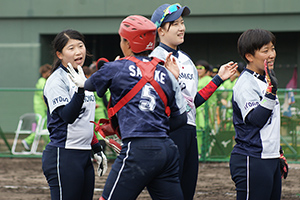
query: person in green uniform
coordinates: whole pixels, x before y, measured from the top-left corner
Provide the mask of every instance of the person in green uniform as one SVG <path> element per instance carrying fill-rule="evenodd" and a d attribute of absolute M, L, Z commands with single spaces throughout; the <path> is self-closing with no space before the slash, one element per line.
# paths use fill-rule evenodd
<path fill-rule="evenodd" d="M 217 103 L 217 100 L 216 93 L 215 93 L 211 95 L 211 96 L 207 101 L 197 108 L 196 113 L 196 117 L 197 133 L 198 151 L 200 156 L 201 154 L 202 138 L 202 134 L 204 130 L 206 121 L 207 121 L 210 127 L 214 125 L 215 112 L 215 108 Z M 210 66 L 208 62 L 204 60 L 199 60 L 195 63 L 197 68 L 198 76 L 198 91 L 205 87 L 212 79 L 210 71 Z M 205 109 L 206 106 L 208 106 L 208 110 L 209 114 L 208 116 L 204 115 L 206 114 Z M 206 118 L 204 117 L 208 117 L 208 121 Z"/>
<path fill-rule="evenodd" d="M 110 93 L 108 89 L 107 91 L 102 98 L 98 97 L 97 93 L 95 91 L 94 93 L 96 101 L 95 119 L 95 122 L 98 122 L 100 118 L 101 119 L 104 118 L 108 118 L 107 109 L 108 102 L 110 98 Z M 107 62 L 109 62 L 106 58 L 102 57 L 103 58 L 99 58 L 96 63 L 96 69 L 98 70 Z M 104 150 L 106 146 L 106 145 L 99 134 L 97 134 L 97 137 L 99 141 L 103 147 Z"/>
<path fill-rule="evenodd" d="M 108 118 L 107 109 L 108 101 L 110 98 L 110 94 L 109 89 L 102 98 L 98 97 L 95 91 L 96 105 L 95 116 L 95 120 L 97 123 L 99 119 L 104 118 Z M 110 62 L 105 58 L 99 58 L 96 63 L 96 67 L 98 71 L 106 62 Z"/>
<path fill-rule="evenodd" d="M 45 64 L 41 66 L 40 65 L 39 72 L 41 75 L 41 76 L 38 80 L 35 86 L 37 90 L 34 93 L 33 100 L 33 104 L 34 112 L 41 115 L 42 119 L 43 118 L 47 116 L 47 107 L 44 101 L 43 94 L 43 89 L 47 79 L 50 75 L 51 74 L 52 66 L 49 64 Z M 36 133 L 34 132 L 29 135 L 29 136 L 22 140 L 22 143 L 24 147 L 26 150 L 30 150 L 30 146 L 31 146 L 34 140 L 35 136 Z M 49 143 L 50 140 L 48 135 L 44 135 L 42 136 L 45 142 L 45 145 Z M 44 129 L 47 125 L 45 122 L 44 127 L 45 125 Z"/>
<path fill-rule="evenodd" d="M 231 98 L 232 100 L 232 91 L 222 92 L 221 106 L 220 117 L 223 119 L 220 119 L 224 122 L 221 128 L 223 130 L 233 130 L 232 117 L 233 112 L 232 107 Z M 220 88 L 228 90 L 232 90 L 238 78 L 244 69 L 246 65 L 242 62 L 238 62 L 238 67 L 235 75 L 231 77 L 225 81 L 223 83 L 220 87 Z"/>

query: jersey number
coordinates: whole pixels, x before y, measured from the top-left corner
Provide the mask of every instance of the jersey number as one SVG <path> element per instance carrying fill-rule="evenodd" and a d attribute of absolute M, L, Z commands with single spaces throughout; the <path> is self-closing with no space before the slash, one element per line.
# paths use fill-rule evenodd
<path fill-rule="evenodd" d="M 141 99 L 139 103 L 139 109 L 143 111 L 154 111 L 154 110 L 156 106 L 156 100 L 155 102 L 156 97 L 153 93 L 153 92 L 156 93 L 156 92 L 152 86 L 148 82 L 143 88 L 142 90 Z"/>

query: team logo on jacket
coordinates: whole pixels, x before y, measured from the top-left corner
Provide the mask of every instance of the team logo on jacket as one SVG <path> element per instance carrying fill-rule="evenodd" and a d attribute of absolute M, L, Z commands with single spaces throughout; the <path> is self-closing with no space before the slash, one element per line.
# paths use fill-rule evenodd
<path fill-rule="evenodd" d="M 260 102 L 246 102 L 244 106 L 245 111 L 246 110 L 250 108 L 255 107 L 260 104 L 258 103 Z"/>
<path fill-rule="evenodd" d="M 94 102 L 95 100 L 95 99 L 94 95 L 87 95 L 86 97 L 85 95 L 84 102 Z"/>
<path fill-rule="evenodd" d="M 179 79 L 183 79 L 194 80 L 194 78 L 193 74 L 189 73 L 182 73 L 179 75 Z"/>
<path fill-rule="evenodd" d="M 60 96 L 56 98 L 55 97 L 52 101 L 53 106 L 54 105 L 58 103 L 64 102 L 68 102 L 68 98 L 65 98 L 61 96 Z"/>

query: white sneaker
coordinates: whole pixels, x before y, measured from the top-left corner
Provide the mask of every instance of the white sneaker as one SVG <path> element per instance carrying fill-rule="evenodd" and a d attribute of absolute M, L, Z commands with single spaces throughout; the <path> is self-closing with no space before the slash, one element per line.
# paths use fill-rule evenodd
<path fill-rule="evenodd" d="M 23 147 L 27 150 L 30 150 L 30 146 L 28 144 L 25 140 L 24 138 L 22 141 L 22 143 Z"/>

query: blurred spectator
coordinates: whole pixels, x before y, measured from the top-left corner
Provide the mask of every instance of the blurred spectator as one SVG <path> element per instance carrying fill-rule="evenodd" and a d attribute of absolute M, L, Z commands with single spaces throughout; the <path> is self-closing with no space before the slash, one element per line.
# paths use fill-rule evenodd
<path fill-rule="evenodd" d="M 219 68 L 218 66 L 211 66 L 212 70 L 211 68 L 211 75 L 209 76 L 213 77 L 218 74 Z"/>
<path fill-rule="evenodd" d="M 210 68 L 209 63 L 207 61 L 203 60 L 199 60 L 196 63 L 195 62 L 196 66 L 198 74 L 198 79 L 200 80 L 201 79 L 206 76 L 209 76 L 210 70 L 209 72 Z M 202 84 L 203 80 L 201 82 L 199 81 L 198 84 L 198 91 L 199 89 L 199 84 Z M 202 86 L 201 88 L 203 88 Z"/>
<path fill-rule="evenodd" d="M 297 89 L 297 67 L 295 67 L 293 73 L 293 75 L 291 79 L 287 85 L 286 84 L 286 89 L 289 90 L 289 91 L 285 93 L 285 97 L 284 102 L 282 106 L 282 110 L 283 116 L 290 117 L 292 117 L 292 112 L 291 105 L 295 103 L 294 91 L 293 93 L 292 89 Z"/>
<path fill-rule="evenodd" d="M 235 75 L 231 77 L 222 83 L 223 89 L 229 89 L 231 90 L 235 84 L 238 78 L 244 69 L 246 65 L 242 62 L 239 62 L 238 65 L 238 67 Z M 223 94 L 223 98 L 224 96 L 226 97 L 222 99 L 226 100 L 221 103 L 225 106 L 227 106 L 228 102 L 230 104 L 229 107 L 231 107 L 231 104 L 232 92 L 227 92 L 229 93 L 224 92 Z"/>
<path fill-rule="evenodd" d="M 99 119 L 104 118 L 108 118 L 107 109 L 108 101 L 110 97 L 110 93 L 108 89 L 107 91 L 103 97 L 101 98 L 97 96 L 96 92 L 93 94 L 95 94 L 96 102 L 95 120 L 97 123 Z M 99 70 L 106 62 L 110 62 L 105 58 L 99 58 L 96 63 L 96 69 Z"/>
<path fill-rule="evenodd" d="M 91 61 L 93 62 L 89 65 L 90 71 L 91 69 L 92 75 L 96 70 L 97 72 L 97 68 L 96 65 L 97 61 Z"/>
<path fill-rule="evenodd" d="M 108 118 L 107 110 L 108 100 L 110 97 L 110 93 L 108 89 L 107 91 L 102 98 L 98 97 L 97 92 L 94 92 L 95 100 L 96 102 L 95 117 L 94 121 L 98 123 L 99 119 L 106 118 Z M 98 70 L 107 62 L 110 62 L 105 58 L 99 58 L 99 59 L 88 67 L 87 68 L 83 68 L 84 73 L 85 73 L 87 78 L 89 78 L 92 74 Z M 106 145 L 104 141 L 99 134 L 96 134 L 97 138 L 101 144 L 105 151 Z"/>
<path fill-rule="evenodd" d="M 211 95 L 211 96 L 207 101 L 197 108 L 196 113 L 197 111 L 196 117 L 196 121 L 197 129 L 204 129 L 206 125 L 213 126 L 214 122 L 215 114 L 215 109 L 217 98 L 216 93 L 215 93 Z M 210 75 L 210 66 L 208 62 L 204 60 L 199 60 L 195 63 L 198 73 L 198 91 L 205 87 L 212 79 Z M 197 134 L 198 149 L 199 155 L 201 155 L 202 137 L 202 131 L 198 131 Z M 205 110 L 206 106 L 208 106 L 208 109 L 209 115 L 206 115 L 206 111 Z M 208 121 L 207 120 L 207 116 L 208 118 L 209 116 Z M 205 123 L 208 122 L 208 124 Z"/>
<path fill-rule="evenodd" d="M 51 74 L 52 66 L 49 64 L 45 64 L 41 66 L 40 65 L 39 72 L 41 76 L 38 80 L 35 87 L 36 87 L 37 91 L 35 91 L 33 99 L 34 112 L 41 115 L 42 117 L 43 118 L 47 116 L 47 107 L 44 101 L 43 94 L 43 89 L 47 79 L 50 75 Z M 36 133 L 34 132 L 29 135 L 29 136 L 22 140 L 22 144 L 26 150 L 30 150 L 30 146 L 31 146 L 34 140 L 35 136 Z M 45 135 L 42 136 L 45 142 L 45 145 L 47 145 L 49 141 L 49 136 Z M 45 123 L 45 128 L 47 124 L 48 123 Z"/>
<path fill-rule="evenodd" d="M 88 78 L 92 75 L 93 71 L 92 68 L 91 68 L 88 66 L 83 66 L 82 68 L 84 73 L 86 77 L 87 78 Z"/>
<path fill-rule="evenodd" d="M 222 93 L 220 103 L 221 101 L 221 105 L 220 115 L 221 121 L 224 122 L 221 128 L 223 128 L 226 130 L 231 130 L 229 129 L 233 128 L 232 119 L 232 113 L 233 113 L 231 100 L 232 98 L 232 91 L 226 91 Z M 220 88 L 221 89 L 232 90 L 238 78 L 244 69 L 246 65 L 244 62 L 238 62 L 238 67 L 235 75 L 224 81 Z"/>

